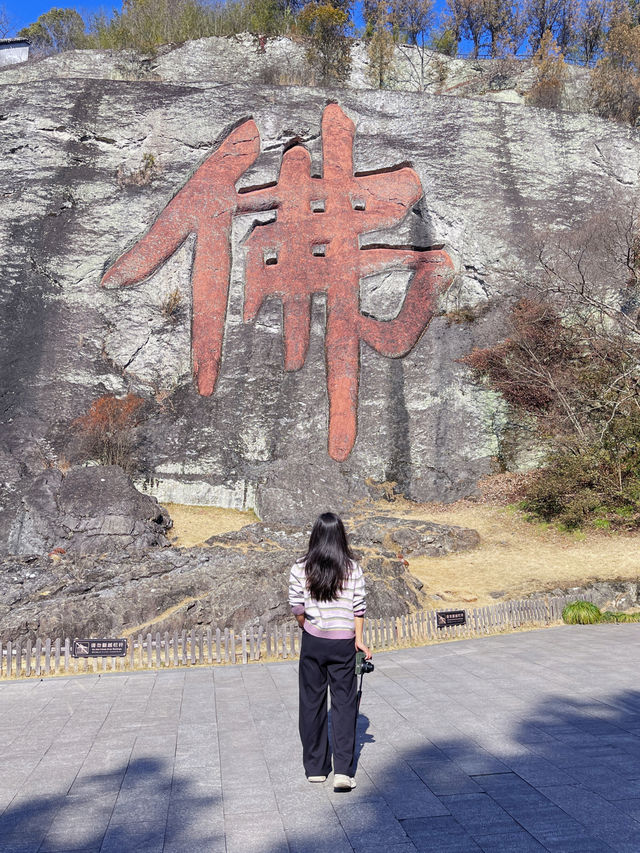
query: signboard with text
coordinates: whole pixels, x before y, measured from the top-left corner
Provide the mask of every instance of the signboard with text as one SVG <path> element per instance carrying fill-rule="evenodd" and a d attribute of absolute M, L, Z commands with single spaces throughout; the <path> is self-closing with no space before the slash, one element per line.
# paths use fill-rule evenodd
<path fill-rule="evenodd" d="M 466 624 L 466 611 L 462 610 L 453 610 L 451 611 L 441 611 L 437 612 L 437 626 L 439 629 L 457 625 L 462 625 Z"/>
<path fill-rule="evenodd" d="M 127 653 L 127 639 L 83 639 L 73 641 L 72 656 L 76 658 L 99 657 L 124 657 Z"/>

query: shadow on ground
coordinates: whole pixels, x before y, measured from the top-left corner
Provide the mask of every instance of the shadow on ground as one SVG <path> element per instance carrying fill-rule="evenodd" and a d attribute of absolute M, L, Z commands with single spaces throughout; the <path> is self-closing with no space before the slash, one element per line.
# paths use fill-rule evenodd
<path fill-rule="evenodd" d="M 61 853 L 65 851 L 100 851 L 104 853 L 146 853 L 152 851 L 225 851 L 223 820 L 219 817 L 220 795 L 206 791 L 208 785 L 196 779 L 172 775 L 172 763 L 149 758 L 139 758 L 127 763 L 119 764 L 109 771 L 75 778 L 68 793 L 40 796 L 33 792 L 20 795 L 0 817 L 0 853 Z M 53 781 L 42 779 L 43 784 Z"/>
<path fill-rule="evenodd" d="M 420 699 L 383 703 L 370 697 L 368 712 L 375 725 L 362 713 L 358 723 L 358 788 L 347 794 L 334 794 L 329 783 L 308 786 L 301 773 L 278 777 L 270 767 L 276 809 L 267 814 L 264 804 L 252 802 L 249 788 L 227 785 L 207 755 L 192 756 L 193 767 L 186 767 L 170 749 L 165 759 L 145 757 L 140 747 L 124 747 L 116 732 L 94 757 L 103 772 L 77 773 L 77 758 L 65 760 L 65 751 L 73 752 L 73 740 L 52 746 L 49 779 L 44 770 L 11 801 L 0 818 L 0 853 L 206 853 L 416 853 L 472 853 L 526 853 L 546 850 L 561 853 L 597 853 L 611 851 L 640 852 L 640 691 L 628 690 L 597 700 L 550 695 L 523 714 L 517 698 L 465 714 L 466 737 L 451 737 L 446 713 L 425 712 Z M 234 797 L 244 798 L 245 810 L 233 814 Z"/>
<path fill-rule="evenodd" d="M 556 696 L 536 705 L 509 735 L 508 744 L 496 725 L 494 739 L 483 730 L 480 744 L 472 739 L 445 739 L 433 734 L 439 727 L 437 721 L 416 719 L 412 712 L 406 719 L 417 735 L 424 731 L 425 744 L 390 756 L 388 749 L 380 755 L 365 716 L 359 719 L 358 738 L 360 753 L 357 789 L 345 795 L 328 794 L 336 819 L 321 803 L 311 808 L 307 799 L 300 806 L 309 810 L 311 829 L 307 831 L 298 823 L 288 829 L 286 813 L 283 817 L 288 843 L 269 846 L 268 853 L 317 853 L 321 851 L 369 853 L 473 853 L 525 853 L 548 850 L 560 853 L 599 853 L 612 850 L 633 853 L 640 851 L 640 691 L 624 691 L 601 701 Z M 324 812 L 324 822 L 316 820 Z"/>

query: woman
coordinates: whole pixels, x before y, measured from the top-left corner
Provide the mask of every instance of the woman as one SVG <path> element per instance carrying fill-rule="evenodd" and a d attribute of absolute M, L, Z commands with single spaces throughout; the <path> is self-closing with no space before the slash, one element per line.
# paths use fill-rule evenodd
<path fill-rule="evenodd" d="M 356 687 L 355 662 L 356 650 L 362 650 L 368 659 L 372 655 L 362 639 L 365 608 L 365 588 L 363 574 L 349 547 L 343 523 L 337 515 L 328 512 L 319 516 L 312 530 L 306 554 L 295 563 L 290 573 L 289 600 L 293 613 L 303 630 L 299 668 L 299 727 L 303 750 L 303 764 L 309 782 L 324 782 L 331 771 L 331 756 L 328 737 L 327 700 L 327 683 L 331 696 L 334 777 L 334 790 L 351 790 L 356 784 L 352 776 L 354 760 L 357 692 Z"/>

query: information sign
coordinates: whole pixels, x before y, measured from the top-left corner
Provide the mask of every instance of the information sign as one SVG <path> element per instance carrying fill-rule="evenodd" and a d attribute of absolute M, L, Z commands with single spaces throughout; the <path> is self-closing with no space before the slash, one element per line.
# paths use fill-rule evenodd
<path fill-rule="evenodd" d="M 462 610 L 453 610 L 451 611 L 443 611 L 437 612 L 437 627 L 440 629 L 451 626 L 466 624 L 466 611 Z"/>
<path fill-rule="evenodd" d="M 127 639 L 83 639 L 73 641 L 72 656 L 76 658 L 99 657 L 124 657 L 127 653 Z"/>

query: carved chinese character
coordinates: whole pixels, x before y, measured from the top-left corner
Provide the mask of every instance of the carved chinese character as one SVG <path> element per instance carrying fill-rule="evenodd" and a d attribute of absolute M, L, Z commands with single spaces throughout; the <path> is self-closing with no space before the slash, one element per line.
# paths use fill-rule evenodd
<path fill-rule="evenodd" d="M 255 161 L 261 148 L 258 129 L 251 119 L 232 131 L 167 206 L 148 232 L 110 268 L 102 280 L 104 285 L 132 285 L 145 279 L 173 254 L 190 234 L 197 235 L 192 278 L 193 298 L 192 343 L 193 366 L 200 395 L 210 395 L 214 391 L 221 359 L 231 262 L 230 238 L 232 218 L 235 214 L 276 209 L 277 220 L 257 227 L 247 240 L 244 322 L 252 322 L 266 297 L 277 295 L 283 302 L 284 370 L 297 370 L 303 365 L 309 345 L 311 300 L 313 293 L 326 293 L 327 313 L 325 338 L 329 408 L 329 454 L 340 462 L 348 457 L 356 438 L 360 340 L 387 357 L 402 357 L 409 352 L 431 320 L 438 295 L 451 284 L 453 265 L 445 250 L 408 247 L 360 247 L 361 235 L 399 223 L 423 194 L 419 178 L 411 167 L 356 176 L 353 171 L 354 123 L 334 104 L 326 106 L 322 119 L 323 177 L 311 177 L 309 152 L 299 144 L 284 152 L 278 184 L 245 192 L 235 190 L 235 183 Z M 383 322 L 361 313 L 359 303 L 361 277 L 395 267 L 413 270 L 401 310 L 395 319 Z"/>

